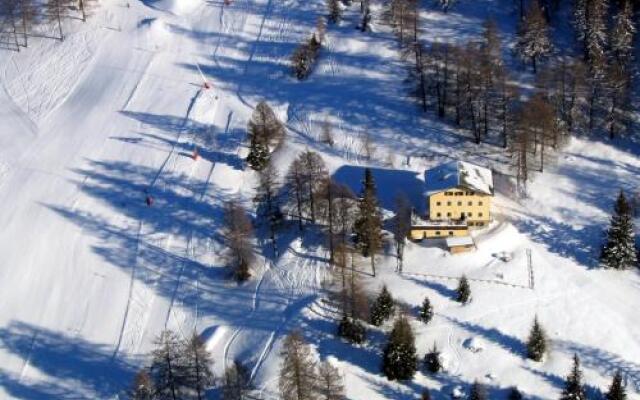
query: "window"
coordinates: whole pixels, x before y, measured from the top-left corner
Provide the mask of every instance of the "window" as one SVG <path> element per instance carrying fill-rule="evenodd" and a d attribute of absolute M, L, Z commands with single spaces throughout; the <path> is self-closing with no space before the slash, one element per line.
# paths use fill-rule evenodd
<path fill-rule="evenodd" d="M 462 202 L 460 201 L 458 201 L 457 204 L 458 206 L 462 206 Z"/>
<path fill-rule="evenodd" d="M 437 217 L 441 217 L 441 213 L 439 211 L 437 214 Z"/>
<path fill-rule="evenodd" d="M 451 212 L 447 212 L 447 217 L 451 217 Z"/>
<path fill-rule="evenodd" d="M 448 201 L 447 204 L 447 206 L 451 206 L 451 201 Z"/>
<path fill-rule="evenodd" d="M 435 232 L 436 236 L 440 236 L 441 234 L 441 232 L 439 231 L 437 231 Z"/>
<path fill-rule="evenodd" d="M 449 236 L 453 236 L 453 231 L 450 231 L 448 232 Z"/>
<path fill-rule="evenodd" d="M 445 196 L 449 196 L 453 194 L 450 192 L 445 192 L 445 194 L 444 192 Z"/>
<path fill-rule="evenodd" d="M 439 200 L 437 203 L 436 201 L 436 206 L 441 206 L 441 202 Z"/>
<path fill-rule="evenodd" d="M 482 206 L 483 204 L 482 200 L 481 202 L 480 200 L 478 203 L 479 206 Z"/>
<path fill-rule="evenodd" d="M 460 196 L 464 194 L 461 192 L 456 192 L 455 194 L 456 196 Z"/>
<path fill-rule="evenodd" d="M 470 226 L 474 226 L 474 222 L 470 222 L 469 221 L 468 226 L 472 227 Z"/>
<path fill-rule="evenodd" d="M 473 194 L 473 192 L 467 192 L 468 197 L 469 196 L 472 196 Z"/>
<path fill-rule="evenodd" d="M 472 217 L 473 214 L 470 212 L 468 212 L 467 215 L 468 217 Z"/>
<path fill-rule="evenodd" d="M 482 217 L 483 215 L 482 211 L 481 213 L 480 211 L 478 214 L 479 217 Z"/>
<path fill-rule="evenodd" d="M 468 206 L 472 206 L 473 202 L 472 204 L 472 201 L 469 201 L 468 204 Z"/>

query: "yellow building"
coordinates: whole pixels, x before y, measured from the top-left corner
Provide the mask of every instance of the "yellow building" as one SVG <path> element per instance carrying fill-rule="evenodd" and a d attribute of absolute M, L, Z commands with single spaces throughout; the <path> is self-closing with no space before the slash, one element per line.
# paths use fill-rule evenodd
<path fill-rule="evenodd" d="M 493 182 L 491 170 L 469 163 L 457 161 L 444 164 L 425 172 L 427 203 L 427 215 L 429 221 L 465 221 L 469 227 L 483 227 L 491 220 L 491 202 L 493 195 Z"/>
<path fill-rule="evenodd" d="M 491 219 L 491 202 L 493 195 L 493 185 L 492 174 L 490 170 L 470 163 L 455 161 L 438 166 L 425 172 L 426 195 L 427 211 L 426 218 L 413 217 L 410 238 L 414 240 L 441 238 L 458 238 L 469 237 L 469 228 L 482 227 L 488 224 Z M 449 246 L 453 253 L 470 250 L 475 247 L 466 242 L 460 244 L 454 240 L 455 245 Z"/>

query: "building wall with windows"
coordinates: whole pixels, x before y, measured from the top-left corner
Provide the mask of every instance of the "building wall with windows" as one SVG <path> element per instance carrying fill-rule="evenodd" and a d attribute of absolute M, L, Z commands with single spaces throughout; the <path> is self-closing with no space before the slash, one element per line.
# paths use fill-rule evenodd
<path fill-rule="evenodd" d="M 443 225 L 437 226 L 424 225 L 420 226 L 413 226 L 410 232 L 410 236 L 411 240 L 417 241 L 425 239 L 456 237 L 463 237 L 469 235 L 469 228 L 465 225 Z"/>
<path fill-rule="evenodd" d="M 476 192 L 463 188 L 452 188 L 441 192 L 431 194 L 428 199 L 429 214 L 428 216 L 429 220 L 436 221 L 459 220 L 463 219 L 468 222 L 470 227 L 480 226 L 485 226 L 490 220 L 491 195 Z"/>

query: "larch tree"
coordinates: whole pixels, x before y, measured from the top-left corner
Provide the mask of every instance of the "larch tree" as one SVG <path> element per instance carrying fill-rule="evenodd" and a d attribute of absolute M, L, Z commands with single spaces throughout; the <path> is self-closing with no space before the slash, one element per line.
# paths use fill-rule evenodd
<path fill-rule="evenodd" d="M 282 358 L 282 363 L 279 378 L 279 389 L 282 400 L 315 400 L 315 389 L 318 379 L 315 362 L 310 347 L 304 340 L 299 332 L 294 331 L 285 338 L 281 354 Z"/>
<path fill-rule="evenodd" d="M 383 352 L 382 371 L 387 378 L 391 380 L 409 380 L 413 378 L 417 368 L 417 357 L 415 345 L 415 337 L 410 324 L 407 318 L 401 315 L 395 321 L 387 343 Z"/>
<path fill-rule="evenodd" d="M 609 132 L 609 138 L 612 139 L 626 132 L 630 118 L 630 105 L 632 102 L 630 98 L 631 78 L 630 71 L 622 65 L 614 61 L 608 66 L 604 82 L 604 101 L 606 109 L 605 112 L 605 121 L 606 127 Z"/>
<path fill-rule="evenodd" d="M 561 396 L 559 400 L 587 400 L 585 389 L 582 380 L 582 372 L 580 368 L 580 362 L 579 358 L 576 353 L 573 358 L 573 365 L 572 370 L 565 380 L 564 388 L 562 392 Z"/>
<path fill-rule="evenodd" d="M 187 370 L 185 370 L 184 353 L 183 345 L 175 333 L 171 331 L 163 331 L 155 341 L 156 348 L 152 351 L 152 363 L 150 367 L 150 374 L 155 386 L 155 398 L 159 400 L 176 400 L 181 399 L 185 391 Z"/>
<path fill-rule="evenodd" d="M 278 194 L 280 183 L 277 171 L 271 162 L 259 172 L 259 182 L 256 191 L 255 201 L 258 203 L 257 214 L 267 225 L 269 234 L 269 238 L 272 246 L 273 256 L 278 257 L 277 237 L 276 235 L 278 224 L 282 218 L 280 207 L 280 198 Z"/>
<path fill-rule="evenodd" d="M 328 12 L 328 21 L 335 24 L 339 21 L 341 17 L 342 11 L 339 0 L 326 0 Z"/>
<path fill-rule="evenodd" d="M 406 195 L 402 194 L 396 197 L 395 206 L 395 214 L 393 219 L 392 230 L 395 246 L 397 263 L 396 270 L 401 273 L 403 269 L 404 251 L 409 233 L 411 229 L 411 223 L 412 211 L 410 203 Z"/>
<path fill-rule="evenodd" d="M 210 353 L 206 348 L 203 340 L 194 332 L 185 342 L 183 357 L 185 357 L 184 366 L 186 380 L 185 385 L 193 394 L 197 400 L 201 400 L 205 399 L 205 392 L 213 386 L 215 382 L 215 377 L 212 370 L 213 361 Z"/>
<path fill-rule="evenodd" d="M 267 165 L 270 157 L 271 151 L 279 147 L 283 141 L 286 133 L 284 126 L 279 120 L 272 109 L 265 101 L 258 103 L 252 114 L 252 116 L 248 123 L 247 132 L 250 143 L 250 151 L 247 160 L 248 164 L 255 170 L 259 171 Z"/>
<path fill-rule="evenodd" d="M 623 191 L 621 190 L 616 201 L 614 208 L 614 212 L 611 218 L 610 227 L 607 233 L 607 237 L 600 256 L 600 265 L 605 268 L 616 269 L 620 270 L 632 268 L 638 264 L 637 251 L 635 247 L 635 236 L 633 222 L 633 217 L 631 213 L 631 209 Z"/>
<path fill-rule="evenodd" d="M 539 318 L 535 317 L 526 345 L 527 349 L 527 357 L 532 360 L 536 361 L 541 362 L 547 350 L 546 336 L 544 331 L 539 323 L 538 319 Z"/>
<path fill-rule="evenodd" d="M 299 231 L 302 231 L 304 226 L 303 223 L 304 215 L 303 210 L 305 193 L 306 193 L 304 177 L 304 167 L 302 162 L 298 157 L 290 165 L 286 176 L 287 190 L 290 205 L 298 222 Z"/>
<path fill-rule="evenodd" d="M 318 216 L 318 209 L 317 202 L 323 183 L 329 175 L 323 159 L 318 153 L 308 150 L 299 155 L 302 167 L 302 176 L 305 188 L 305 193 L 303 197 L 305 201 L 308 211 L 308 216 L 312 223 L 315 223 Z"/>
<path fill-rule="evenodd" d="M 143 369 L 136 374 L 133 381 L 132 386 L 129 392 L 129 400 L 154 400 L 155 387 L 152 380 L 147 371 Z"/>
<path fill-rule="evenodd" d="M 237 360 L 235 360 L 231 366 L 227 367 L 224 373 L 221 384 L 222 388 L 222 400 L 251 400 L 250 393 L 253 388 L 250 381 L 250 372 L 242 363 Z"/>
<path fill-rule="evenodd" d="M 254 259 L 251 241 L 253 237 L 253 228 L 252 223 L 242 205 L 235 201 L 230 201 L 225 204 L 224 211 L 224 235 L 227 247 L 227 262 L 232 271 L 235 279 L 240 282 L 247 280 L 251 275 L 251 269 Z"/>
<path fill-rule="evenodd" d="M 534 73 L 537 73 L 537 64 L 540 59 L 548 55 L 551 51 L 552 46 L 550 41 L 547 22 L 537 1 L 531 1 L 526 14 L 519 28 L 518 33 L 517 47 L 522 57 L 531 61 Z"/>
<path fill-rule="evenodd" d="M 614 25 L 610 35 L 610 40 L 609 40 L 611 51 L 617 63 L 623 66 L 628 66 L 632 58 L 634 37 L 636 31 L 636 27 L 633 18 L 633 4 L 631 0 L 622 0 L 620 7 L 617 14 L 614 18 Z"/>
<path fill-rule="evenodd" d="M 358 205 L 358 211 L 356 220 L 354 225 L 355 241 L 363 256 L 370 257 L 372 271 L 372 275 L 376 277 L 375 259 L 375 255 L 382 245 L 382 217 L 378 208 L 375 182 L 371 170 L 367 167 L 365 174 L 361 196 Z"/>
<path fill-rule="evenodd" d="M 586 5 L 586 16 L 585 45 L 585 56 L 591 72 L 591 76 L 595 78 L 602 76 L 606 66 L 607 32 L 608 0 L 587 0 Z"/>
<path fill-rule="evenodd" d="M 318 368 L 318 383 L 316 387 L 317 396 L 316 399 L 321 400 L 345 400 L 343 378 L 338 368 L 331 365 L 328 361 L 323 361 Z"/>
<path fill-rule="evenodd" d="M 626 389 L 623 383 L 622 375 L 619 369 L 613 377 L 612 382 L 605 396 L 605 400 L 626 400 L 627 398 Z"/>

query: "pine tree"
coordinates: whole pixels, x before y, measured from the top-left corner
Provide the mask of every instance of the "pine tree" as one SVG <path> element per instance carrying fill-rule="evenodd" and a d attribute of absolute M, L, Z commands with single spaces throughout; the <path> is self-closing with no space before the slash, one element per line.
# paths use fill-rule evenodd
<path fill-rule="evenodd" d="M 465 304 L 469 302 L 471 298 L 471 289 L 468 280 L 464 274 L 460 280 L 456 292 L 457 296 L 455 300 L 463 304 Z"/>
<path fill-rule="evenodd" d="M 298 332 L 294 331 L 286 337 L 283 344 L 282 357 L 282 364 L 279 379 L 279 388 L 282 400 L 315 400 L 315 388 L 317 380 L 316 365 L 311 353 L 311 349 Z"/>
<path fill-rule="evenodd" d="M 185 386 L 194 394 L 197 400 L 203 400 L 205 397 L 205 392 L 213 386 L 215 379 L 211 367 L 213 363 L 211 355 L 206 348 L 204 343 L 198 335 L 195 333 L 187 340 L 183 356 L 185 357 L 184 368 L 186 379 Z"/>
<path fill-rule="evenodd" d="M 566 379 L 564 388 L 561 395 L 560 400 L 587 400 L 585 389 L 582 382 L 582 372 L 580 369 L 580 362 L 577 353 L 572 360 L 574 361 L 572 370 L 570 374 Z"/>
<path fill-rule="evenodd" d="M 133 383 L 129 393 L 129 400 L 153 400 L 154 398 L 155 387 L 154 386 L 150 376 L 145 370 L 141 370 L 135 375 Z"/>
<path fill-rule="evenodd" d="M 401 195 L 396 198 L 396 207 L 392 230 L 393 231 L 394 241 L 396 249 L 397 267 L 397 272 L 402 272 L 403 267 L 404 251 L 408 235 L 411 229 L 411 209 L 409 200 L 403 195 Z"/>
<path fill-rule="evenodd" d="M 551 51 L 552 46 L 549 36 L 547 23 L 538 1 L 531 1 L 524 20 L 522 21 L 518 31 L 518 36 L 517 47 L 522 57 L 531 60 L 533 68 L 533 72 L 537 73 L 537 63 L 540 58 L 548 55 Z"/>
<path fill-rule="evenodd" d="M 170 331 L 163 331 L 155 341 L 156 348 L 152 352 L 153 359 L 150 369 L 150 374 L 155 386 L 155 398 L 159 400 L 176 400 L 180 399 L 184 391 L 186 382 L 186 376 L 183 346 L 175 333 Z"/>
<path fill-rule="evenodd" d="M 250 372 L 242 363 L 237 360 L 226 369 L 222 382 L 222 400 L 250 400 L 249 393 L 252 389 L 250 381 Z"/>
<path fill-rule="evenodd" d="M 395 307 L 393 299 L 385 284 L 382 289 L 375 301 L 371 309 L 370 318 L 372 325 L 379 326 L 387 320 L 393 315 Z"/>
<path fill-rule="evenodd" d="M 627 396 L 625 387 L 623 383 L 621 372 L 617 370 L 614 376 L 611 384 L 608 391 L 605 396 L 605 400 L 626 400 Z"/>
<path fill-rule="evenodd" d="M 440 357 L 440 353 L 435 343 L 434 343 L 433 348 L 429 352 L 425 354 L 424 361 L 425 366 L 428 372 L 434 374 L 440 372 L 442 369 L 442 365 Z"/>
<path fill-rule="evenodd" d="M 396 320 L 383 354 L 382 370 L 386 377 L 391 380 L 408 380 L 412 379 L 416 371 L 417 365 L 417 359 L 414 334 L 408 320 L 404 316 L 400 316 Z"/>
<path fill-rule="evenodd" d="M 345 400 L 343 378 L 338 369 L 330 364 L 327 360 L 326 362 L 321 363 L 318 372 L 318 384 L 316 389 L 317 393 L 317 399 L 322 400 Z"/>
<path fill-rule="evenodd" d="M 260 171 L 266 167 L 269 162 L 270 158 L 270 154 L 267 145 L 261 140 L 256 137 L 252 137 L 251 141 L 249 153 L 246 160 L 247 164 L 255 171 Z"/>
<path fill-rule="evenodd" d="M 527 357 L 532 360 L 537 361 L 541 361 L 546 351 L 547 347 L 546 340 L 546 336 L 542 328 L 539 323 L 538 319 L 535 317 L 530 333 L 527 343 Z"/>
<path fill-rule="evenodd" d="M 344 338 L 352 343 L 359 344 L 364 342 L 366 337 L 366 331 L 364 325 L 357 320 L 344 315 L 340 322 L 338 326 L 338 336 Z"/>
<path fill-rule="evenodd" d="M 631 210 L 623 191 L 621 190 L 614 207 L 614 213 L 611 219 L 611 224 L 607 234 L 606 242 L 602 250 L 600 258 L 600 265 L 605 268 L 620 269 L 627 269 L 637 265 L 637 255 L 635 247 L 635 237 Z"/>
<path fill-rule="evenodd" d="M 607 24 L 606 22 L 607 18 L 608 0 L 586 0 L 586 20 L 585 43 L 585 53 L 590 69 L 591 75 L 594 79 L 598 79 L 603 75 L 606 64 L 606 60 L 607 34 L 606 30 Z"/>
<path fill-rule="evenodd" d="M 257 104 L 248 123 L 247 130 L 250 141 L 254 139 L 266 145 L 268 153 L 273 148 L 277 148 L 282 142 L 286 134 L 285 128 L 281 121 L 280 121 L 271 107 L 266 102 L 262 101 Z"/>
<path fill-rule="evenodd" d="M 425 297 L 421 306 L 419 313 L 419 319 L 425 323 L 425 324 L 430 322 L 433 317 L 434 313 L 433 308 L 428 297 Z"/>
<path fill-rule="evenodd" d="M 472 385 L 469 397 L 469 400 L 487 400 L 488 398 L 487 392 L 485 387 L 476 380 Z"/>
<path fill-rule="evenodd" d="M 509 392 L 507 400 L 522 400 L 523 398 L 522 394 L 521 393 L 518 389 L 517 387 L 512 387 Z"/>
<path fill-rule="evenodd" d="M 358 205 L 358 214 L 354 226 L 355 240 L 364 257 L 370 257 L 373 277 L 376 275 L 375 262 L 375 255 L 382 245 L 382 236 L 381 232 L 382 224 L 382 218 L 379 212 L 374 179 L 371 171 L 368 167 L 365 171 L 365 176 L 362 193 Z"/>

